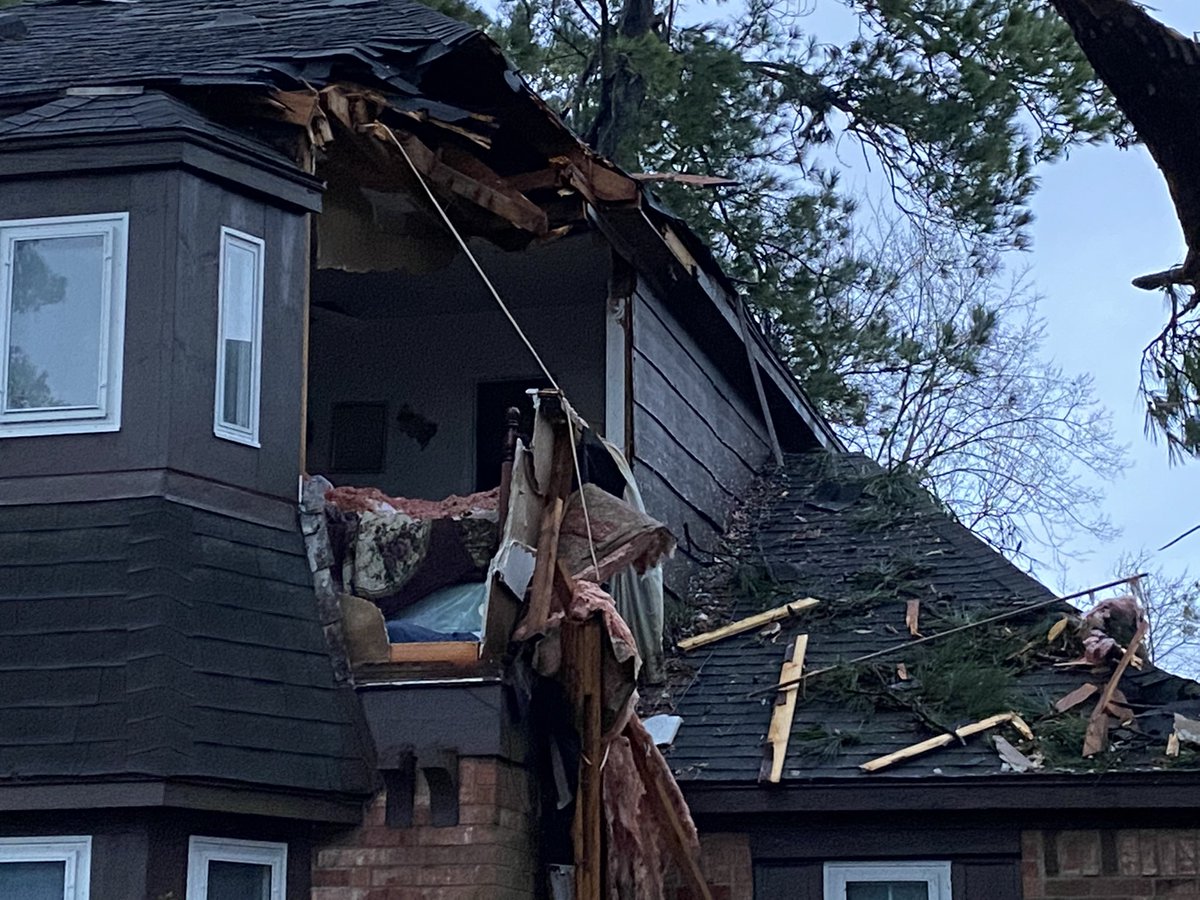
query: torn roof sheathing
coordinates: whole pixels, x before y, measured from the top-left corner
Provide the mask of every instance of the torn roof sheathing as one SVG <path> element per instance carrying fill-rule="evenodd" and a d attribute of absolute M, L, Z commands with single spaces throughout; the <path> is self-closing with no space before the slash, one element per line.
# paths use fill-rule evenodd
<path fill-rule="evenodd" d="M 1195 151 L 1200 142 L 1200 44 L 1152 18 L 1146 11 L 1128 0 L 1053 0 L 1053 5 L 1073 29 L 1076 39 L 1101 80 L 1105 83 L 1164 174 L 1190 250 L 1183 275 L 1193 279 L 1200 274 L 1200 155 Z"/>

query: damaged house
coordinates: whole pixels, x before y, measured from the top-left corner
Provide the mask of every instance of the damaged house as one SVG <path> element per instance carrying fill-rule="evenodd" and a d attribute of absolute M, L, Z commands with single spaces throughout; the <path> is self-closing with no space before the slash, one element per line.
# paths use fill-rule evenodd
<path fill-rule="evenodd" d="M 1158 672 L 1143 658 L 1136 603 L 1113 603 L 1087 621 L 914 494 L 846 453 L 769 347 L 706 248 L 635 179 L 591 153 L 525 85 L 485 35 L 408 0 L 30 0 L 0 11 L 0 604 L 0 897 L 76 900 L 434 900 L 632 897 L 976 898 L 1187 895 L 1197 882 L 1195 685 Z M 702 600 L 735 626 L 691 637 L 679 658 L 664 659 L 662 603 Z M 665 758 L 634 710 L 639 679 L 683 719 Z"/>
<path fill-rule="evenodd" d="M 30 0 L 0 12 L 0 729 L 0 896 L 76 900 L 486 898 L 659 896 L 665 873 L 702 898 L 693 825 L 668 768 L 633 712 L 635 678 L 662 679 L 662 597 L 678 597 L 719 540 L 728 512 L 772 459 L 839 444 L 757 330 L 707 250 L 634 179 L 589 152 L 529 90 L 485 35 L 407 0 Z"/>

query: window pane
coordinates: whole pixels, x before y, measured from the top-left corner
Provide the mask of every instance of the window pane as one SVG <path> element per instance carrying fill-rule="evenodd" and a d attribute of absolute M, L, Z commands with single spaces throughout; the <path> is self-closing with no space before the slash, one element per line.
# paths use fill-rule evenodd
<path fill-rule="evenodd" d="M 252 343 L 248 340 L 225 339 L 224 344 L 225 351 L 224 393 L 222 409 L 222 421 L 246 429 L 251 428 L 252 364 Z"/>
<path fill-rule="evenodd" d="M 20 898 L 20 900 L 63 900 L 65 892 L 66 862 L 60 861 L 26 862 L 12 862 L 0 864 L 0 898 Z"/>
<path fill-rule="evenodd" d="M 103 330 L 104 238 L 100 235 L 15 241 L 12 274 L 10 343 L 8 349 L 8 380 L 5 405 L 8 410 L 99 406 L 101 347 Z"/>
<path fill-rule="evenodd" d="M 255 253 L 250 249 L 227 239 L 225 246 L 223 297 L 225 304 L 224 338 L 251 341 L 253 334 L 254 302 L 256 293 L 255 284 Z"/>
<path fill-rule="evenodd" d="M 271 888 L 271 869 L 270 865 L 211 860 L 209 864 L 208 877 L 208 892 L 206 900 L 270 900 Z"/>
<path fill-rule="evenodd" d="M 918 882 L 904 881 L 872 882 L 846 882 L 846 900 L 929 900 L 928 883 L 923 880 Z"/>

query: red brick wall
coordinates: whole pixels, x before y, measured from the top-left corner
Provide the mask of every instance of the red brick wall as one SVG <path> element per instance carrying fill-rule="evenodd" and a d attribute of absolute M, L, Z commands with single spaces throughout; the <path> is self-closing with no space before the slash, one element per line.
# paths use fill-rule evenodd
<path fill-rule="evenodd" d="M 521 767 L 496 759 L 462 758 L 459 762 L 459 825 L 436 828 L 430 824 L 430 795 L 422 779 L 418 779 L 411 828 L 389 828 L 385 823 L 386 796 L 381 792 L 370 804 L 363 825 L 314 853 L 312 900 L 526 900 L 535 896 L 537 860 L 532 788 L 528 775 Z"/>
<path fill-rule="evenodd" d="M 713 900 L 753 900 L 753 872 L 748 835 L 743 833 L 714 833 L 701 835 L 701 867 L 712 894 Z M 672 872 L 668 877 L 666 896 L 672 900 L 693 900 L 693 892 L 681 886 L 681 880 L 677 873 Z"/>
<path fill-rule="evenodd" d="M 1177 829 L 1030 831 L 1023 834 L 1022 865 L 1024 900 L 1068 900 L 1101 897 L 1146 900 L 1153 898 L 1185 898 L 1200 900 L 1200 830 Z"/>

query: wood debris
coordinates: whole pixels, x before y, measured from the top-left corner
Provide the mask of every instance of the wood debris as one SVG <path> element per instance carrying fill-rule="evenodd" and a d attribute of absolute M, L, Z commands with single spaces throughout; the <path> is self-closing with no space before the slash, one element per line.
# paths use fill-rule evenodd
<path fill-rule="evenodd" d="M 1029 771 L 1042 767 L 1039 759 L 1032 759 L 1024 754 L 1001 735 L 997 734 L 993 738 L 993 742 L 1003 764 L 1012 770 L 1018 772 Z"/>
<path fill-rule="evenodd" d="M 1133 660 L 1137 651 L 1148 631 L 1148 622 L 1142 618 L 1133 637 L 1109 680 L 1089 719 L 1081 756 L 1086 758 L 1108 748 L 1108 732 L 1110 725 L 1110 707 L 1122 676 Z"/>
<path fill-rule="evenodd" d="M 630 176 L 640 182 L 676 183 L 690 186 L 707 187 L 731 187 L 740 185 L 739 181 L 728 177 L 672 172 L 653 172 L 649 173 L 634 173 Z"/>
<path fill-rule="evenodd" d="M 784 762 L 791 732 L 798 692 L 798 684 L 780 691 L 773 709 L 764 752 L 764 758 L 759 777 L 759 782 L 780 783 Z M 781 667 L 780 682 L 799 679 L 802 673 L 808 640 L 808 635 L 798 635 L 789 650 Z"/>
<path fill-rule="evenodd" d="M 940 735 L 861 764 L 859 768 L 866 772 L 875 772 L 900 762 L 949 745 L 955 742 L 1005 724 L 1010 724 L 1027 740 L 1033 740 L 1033 732 L 1017 713 L 1009 712 L 995 715 L 974 723 L 963 726 L 951 733 Z"/>
<path fill-rule="evenodd" d="M 916 599 L 911 599 L 907 601 L 906 607 L 905 624 L 910 634 L 916 637 L 920 637 L 919 626 L 920 601 Z"/>
<path fill-rule="evenodd" d="M 1174 729 L 1168 740 L 1166 751 L 1167 757 L 1179 757 L 1182 742 L 1200 745 L 1200 721 L 1186 717 L 1178 713 L 1174 713 Z"/>
<path fill-rule="evenodd" d="M 679 642 L 677 646 L 682 651 L 686 652 L 751 630 L 764 628 L 774 622 L 791 617 L 816 606 L 820 601 L 811 597 L 798 600 L 734 622 L 709 632 L 687 638 Z"/>
<path fill-rule="evenodd" d="M 1060 637 L 1066 629 L 1070 620 L 1069 616 L 1065 615 L 1054 623 L 1049 630 L 1047 636 L 1047 643 L 1052 643 Z"/>
<path fill-rule="evenodd" d="M 1086 683 L 1059 699 L 1054 705 L 1055 710 L 1060 713 L 1068 711 L 1086 700 L 1092 696 L 1100 690 L 1098 686 L 1090 683 Z"/>

